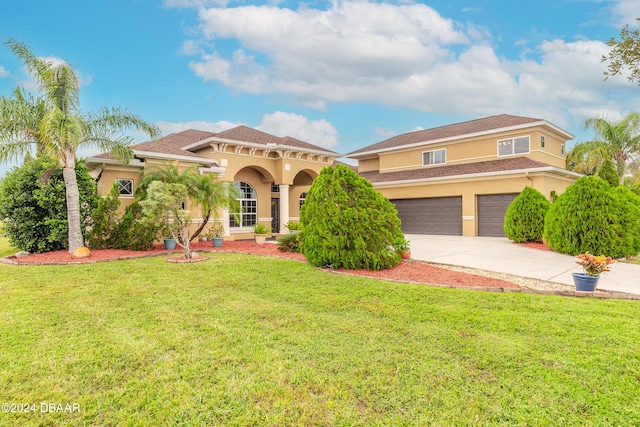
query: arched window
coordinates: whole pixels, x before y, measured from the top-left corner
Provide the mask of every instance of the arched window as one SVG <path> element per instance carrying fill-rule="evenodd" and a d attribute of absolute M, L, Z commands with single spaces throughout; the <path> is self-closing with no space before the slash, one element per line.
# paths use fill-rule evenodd
<path fill-rule="evenodd" d="M 238 190 L 239 194 L 238 201 L 242 212 L 230 212 L 230 227 L 253 227 L 257 222 L 257 194 L 253 187 L 248 183 L 240 181 L 238 182 L 234 182 L 234 187 Z"/>
<path fill-rule="evenodd" d="M 299 204 L 300 208 L 301 208 L 307 196 L 307 192 L 304 192 L 300 194 L 299 200 Z"/>

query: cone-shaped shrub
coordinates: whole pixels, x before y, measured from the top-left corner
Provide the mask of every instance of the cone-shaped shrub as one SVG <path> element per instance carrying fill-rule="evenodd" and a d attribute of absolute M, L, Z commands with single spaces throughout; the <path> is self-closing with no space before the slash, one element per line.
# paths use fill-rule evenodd
<path fill-rule="evenodd" d="M 311 186 L 301 210 L 301 220 L 303 227 L 300 235 L 302 252 L 310 263 L 317 266 L 331 266 L 338 268 L 379 270 L 393 267 L 402 260 L 391 245 L 395 239 L 403 236 L 395 207 L 391 202 L 375 190 L 370 182 L 362 178 L 346 166 L 325 167 Z"/>
<path fill-rule="evenodd" d="M 598 255 L 602 254 L 614 257 L 623 257 L 637 254 L 635 235 L 638 231 L 638 219 L 633 217 L 635 210 L 633 204 L 626 196 L 621 193 L 614 192 L 607 182 L 597 177 L 585 177 L 579 179 L 562 194 L 550 208 L 545 219 L 545 228 L 544 235 L 550 248 L 558 252 L 575 255 L 587 252 Z"/>
<path fill-rule="evenodd" d="M 621 212 L 619 216 L 620 220 L 620 228 L 625 245 L 629 247 L 628 254 L 632 256 L 637 255 L 640 251 L 640 196 L 635 193 L 625 186 L 616 186 L 613 190 L 614 196 L 618 198 L 621 205 Z"/>
<path fill-rule="evenodd" d="M 609 183 L 613 187 L 617 187 L 619 184 L 619 177 L 614 165 L 611 159 L 607 158 L 600 166 L 597 172 L 597 176 L 603 179 Z"/>
<path fill-rule="evenodd" d="M 511 240 L 518 243 L 531 242 L 541 242 L 544 230 L 544 220 L 547 212 L 551 204 L 540 192 L 531 187 L 526 187 L 513 201 L 508 208 L 505 215 L 504 228 L 506 236 Z"/>

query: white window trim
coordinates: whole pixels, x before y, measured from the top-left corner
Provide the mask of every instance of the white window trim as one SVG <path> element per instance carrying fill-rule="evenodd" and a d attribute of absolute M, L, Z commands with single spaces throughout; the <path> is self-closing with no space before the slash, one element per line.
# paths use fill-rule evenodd
<path fill-rule="evenodd" d="M 531 153 L 531 139 L 530 135 L 524 135 L 522 136 L 514 137 L 510 138 L 506 138 L 498 140 L 496 145 L 497 151 L 497 157 L 506 157 L 510 156 L 527 154 Z M 528 148 L 526 152 L 515 153 L 515 139 L 526 138 L 528 139 Z M 511 141 L 511 145 L 512 149 L 510 154 L 500 154 L 500 143 L 507 141 Z"/>
<path fill-rule="evenodd" d="M 446 152 L 446 148 L 442 148 L 440 149 L 430 150 L 422 152 L 422 166 L 433 166 L 446 164 L 447 160 Z M 428 153 L 435 153 L 437 152 L 443 152 L 444 154 L 444 161 L 442 162 L 437 163 L 425 164 L 425 154 Z"/>
<path fill-rule="evenodd" d="M 124 197 L 133 197 L 134 195 L 134 180 L 129 178 L 116 178 L 115 182 L 118 182 L 119 190 L 119 196 Z M 126 181 L 130 182 L 131 189 L 131 193 L 129 194 L 124 194 L 121 192 L 123 187 L 122 188 L 121 182 L 123 182 Z"/>
<path fill-rule="evenodd" d="M 234 183 L 234 187 L 238 182 L 238 188 L 243 183 L 251 187 L 252 191 L 256 198 L 248 198 L 238 197 L 237 200 L 240 206 L 240 212 L 230 212 L 231 215 L 238 214 L 240 217 L 240 223 L 235 226 L 231 225 L 231 220 L 230 223 L 230 230 L 234 232 L 243 231 L 252 229 L 252 226 L 243 225 L 244 220 L 245 216 L 251 215 L 255 215 L 256 223 L 255 221 L 254 225 L 259 222 L 258 215 L 258 199 L 257 192 L 253 186 L 249 183 L 245 181 L 238 181 Z M 255 201 L 255 213 L 247 213 L 243 212 L 242 206 L 245 201 Z M 240 196 L 242 196 L 242 192 L 240 189 Z"/>

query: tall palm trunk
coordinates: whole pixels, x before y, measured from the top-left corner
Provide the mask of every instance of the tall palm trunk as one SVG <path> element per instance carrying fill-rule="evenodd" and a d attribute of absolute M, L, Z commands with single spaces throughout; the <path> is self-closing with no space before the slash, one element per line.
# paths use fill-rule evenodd
<path fill-rule="evenodd" d="M 65 166 L 63 169 L 63 176 L 66 192 L 66 193 L 68 228 L 69 252 L 72 253 L 78 248 L 84 246 L 80 220 L 80 198 L 76 175 L 75 168 Z"/>

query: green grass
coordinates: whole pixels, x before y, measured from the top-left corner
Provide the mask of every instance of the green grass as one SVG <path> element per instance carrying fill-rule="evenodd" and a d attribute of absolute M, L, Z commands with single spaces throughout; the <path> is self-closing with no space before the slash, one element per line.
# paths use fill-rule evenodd
<path fill-rule="evenodd" d="M 37 403 L 36 414 L 0 413 L 0 426 L 76 426 L 80 425 L 123 426 L 200 425 L 436 426 L 469 425 L 479 426 L 640 425 L 640 303 L 632 301 L 568 298 L 546 295 L 481 292 L 389 283 L 372 279 L 332 275 L 295 261 L 239 254 L 212 254 L 209 261 L 187 265 L 164 263 L 160 257 L 89 265 L 16 267 L 0 265 L 0 402 Z M 40 413 L 40 402 L 80 404 L 81 413 Z"/>
<path fill-rule="evenodd" d="M 0 257 L 3 257 L 14 254 L 19 251 L 18 250 L 18 249 L 12 247 L 9 243 L 8 239 L 4 236 L 0 236 Z"/>

